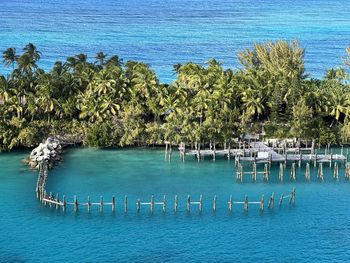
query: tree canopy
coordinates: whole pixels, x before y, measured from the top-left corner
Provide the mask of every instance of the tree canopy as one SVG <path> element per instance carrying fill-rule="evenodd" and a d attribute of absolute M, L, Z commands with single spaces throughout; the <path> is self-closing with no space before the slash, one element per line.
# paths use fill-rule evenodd
<path fill-rule="evenodd" d="M 349 77 L 346 70 L 350 63 L 350 48 L 346 49 L 349 56 L 344 62 L 345 68 L 325 69 L 325 77 L 321 79 L 310 79 L 305 72 L 304 59 L 305 50 L 301 48 L 298 41 L 281 41 L 256 44 L 253 48 L 239 52 L 238 57 L 241 67 L 237 69 L 224 69 L 222 62 L 212 59 L 203 65 L 191 62 L 175 65 L 176 80 L 172 83 L 160 83 L 156 73 L 150 66 L 142 62 L 134 61 L 125 62 L 117 56 L 109 56 L 102 52 L 97 53 L 91 60 L 84 54 L 68 57 L 65 62 L 57 61 L 50 71 L 45 71 L 37 65 L 42 55 L 35 45 L 30 43 L 24 47 L 20 55 L 15 48 L 9 48 L 3 52 L 3 64 L 11 70 L 9 74 L 0 76 L 0 114 L 0 149 L 9 149 L 19 146 L 31 147 L 37 144 L 45 137 L 51 135 L 70 135 L 88 146 L 116 146 L 162 144 L 166 141 L 173 143 L 193 143 L 214 141 L 218 143 L 226 143 L 257 127 L 258 131 L 263 127 L 269 137 L 295 137 L 307 139 L 315 138 L 319 143 L 345 143 L 350 141 L 350 87 L 348 83 Z"/>

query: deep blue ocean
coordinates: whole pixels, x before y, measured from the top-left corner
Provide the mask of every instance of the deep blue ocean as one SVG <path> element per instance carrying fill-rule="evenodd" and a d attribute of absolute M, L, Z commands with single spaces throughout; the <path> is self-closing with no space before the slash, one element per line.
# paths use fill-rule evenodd
<path fill-rule="evenodd" d="M 29 170 L 21 161 L 29 152 L 0 153 L 0 198 L 1 202 L 0 223 L 0 262 L 350 262 L 350 231 L 349 218 L 350 182 L 344 178 L 344 166 L 339 167 L 339 182 L 332 179 L 333 169 L 324 164 L 325 181 L 321 182 L 316 178 L 317 170 L 311 166 L 311 182 L 304 181 L 305 165 L 297 170 L 297 181 L 290 180 L 290 164 L 287 168 L 283 184 L 278 181 L 278 167 L 273 165 L 269 183 L 263 182 L 261 175 L 254 184 L 248 175 L 242 183 L 235 181 L 234 161 L 218 157 L 215 163 L 209 159 L 199 163 L 193 158 L 187 157 L 185 163 L 180 162 L 178 152 L 174 152 L 171 162 L 164 161 L 164 151 L 157 149 L 137 149 L 107 150 L 74 148 L 66 150 L 63 162 L 49 173 L 47 190 L 66 195 L 71 203 L 75 194 L 80 202 L 86 202 L 89 194 L 93 202 L 98 202 L 101 194 L 106 202 L 110 202 L 113 194 L 116 198 L 116 210 L 113 215 L 110 206 L 105 206 L 103 213 L 95 206 L 89 214 L 86 207 L 81 207 L 76 215 L 71 206 L 64 212 L 40 204 L 35 195 L 37 173 Z M 248 213 L 244 213 L 242 204 L 234 204 L 232 213 L 227 212 L 230 193 L 235 201 L 243 201 L 246 193 L 251 201 L 259 201 L 263 193 L 265 197 L 265 211 L 260 213 L 257 204 L 250 204 Z M 161 205 L 156 207 L 152 215 L 148 206 L 142 207 L 140 213 L 136 212 L 136 200 L 140 197 L 142 202 L 147 202 L 153 194 L 156 201 L 163 201 L 163 194 L 167 194 L 168 210 L 163 214 Z M 289 194 L 294 186 L 296 190 L 296 205 L 290 206 L 287 198 L 280 208 L 277 204 L 280 193 Z M 190 214 L 186 212 L 186 200 L 188 193 L 193 201 L 198 201 L 199 195 L 203 193 L 203 211 L 199 213 L 198 206 L 192 205 Z M 266 209 L 268 198 L 273 191 L 276 196 L 276 204 L 273 210 Z M 126 215 L 123 211 L 123 197 L 128 194 L 129 210 Z M 175 193 L 179 199 L 178 213 L 173 212 Z M 214 195 L 217 195 L 217 210 L 214 214 L 212 209 Z"/>
<path fill-rule="evenodd" d="M 346 54 L 344 49 L 350 45 L 350 6 L 346 0 L 198 0 L 141 0 L 59 0 L 0 0 L 0 51 L 13 46 L 19 50 L 29 42 L 34 42 L 43 54 L 40 65 L 47 69 L 52 67 L 54 61 L 58 59 L 63 60 L 67 57 L 79 53 L 87 53 L 93 61 L 95 52 L 104 51 L 108 54 L 117 54 L 125 60 L 141 60 L 150 64 L 156 71 L 163 82 L 174 81 L 173 64 L 191 61 L 203 63 L 215 57 L 227 67 L 238 67 L 236 52 L 251 46 L 255 43 L 279 39 L 299 39 L 302 46 L 306 48 L 306 68 L 311 77 L 322 77 L 328 68 L 342 65 L 342 59 Z"/>

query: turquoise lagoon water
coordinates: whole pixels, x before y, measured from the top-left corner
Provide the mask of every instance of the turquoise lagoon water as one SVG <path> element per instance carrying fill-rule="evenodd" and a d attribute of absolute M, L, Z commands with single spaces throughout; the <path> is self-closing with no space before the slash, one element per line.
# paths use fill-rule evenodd
<path fill-rule="evenodd" d="M 65 213 L 39 204 L 34 191 L 37 175 L 20 162 L 29 152 L 0 153 L 0 198 L 1 202 L 0 223 L 0 262 L 208 262 L 349 262 L 350 229 L 349 220 L 350 183 L 344 179 L 344 167 L 339 170 L 340 179 L 337 183 L 331 177 L 332 170 L 324 164 L 325 182 L 319 182 L 316 178 L 316 170 L 312 167 L 310 184 L 303 179 L 305 164 L 301 169 L 297 168 L 297 182 L 289 180 L 290 166 L 288 166 L 284 182 L 278 182 L 278 167 L 273 165 L 270 182 L 264 183 L 261 178 L 254 184 L 248 177 L 243 184 L 235 181 L 233 161 L 222 158 L 198 163 L 194 158 L 187 158 L 185 163 L 181 162 L 176 151 L 171 162 L 164 161 L 164 151 L 157 149 L 140 149 L 106 150 L 73 148 L 66 151 L 63 162 L 50 173 L 47 189 L 71 197 L 76 194 L 81 202 L 86 201 L 88 193 L 96 203 L 102 194 L 106 203 L 114 194 L 117 199 L 117 209 L 114 215 L 108 206 L 101 215 L 96 207 L 90 214 L 82 207 L 76 216 L 70 207 Z M 231 193 L 234 200 L 242 200 L 247 193 L 251 201 L 258 201 L 263 193 L 266 198 L 272 193 L 289 193 L 294 186 L 297 192 L 296 205 L 291 207 L 286 203 L 281 207 L 259 213 L 257 205 L 251 205 L 248 213 L 244 213 L 242 205 L 235 205 L 232 214 L 228 212 L 227 202 Z M 168 198 L 168 211 L 164 214 L 158 206 L 152 215 L 147 207 L 142 207 L 140 214 L 136 212 L 136 198 L 148 201 L 153 193 L 158 201 L 166 194 Z M 189 215 L 185 210 L 186 197 L 189 193 L 194 201 L 203 193 L 203 210 L 201 214 L 194 205 Z M 129 196 L 129 212 L 125 215 L 122 211 L 122 201 L 125 194 Z M 177 214 L 172 211 L 174 194 L 179 195 L 179 210 Z M 217 211 L 214 215 L 211 210 L 214 194 L 217 195 Z"/>
<path fill-rule="evenodd" d="M 151 65 L 161 77 L 161 81 L 171 81 L 175 78 L 171 67 L 177 63 L 192 61 L 203 63 L 213 57 L 225 62 L 226 66 L 237 67 L 236 52 L 250 46 L 254 43 L 282 38 L 289 39 L 299 38 L 302 45 L 307 49 L 306 58 L 306 68 L 313 78 L 322 76 L 327 68 L 342 65 L 342 57 L 345 57 L 345 48 L 350 45 L 350 6 L 346 0 L 206 0 L 168 0 L 124 0 L 120 1 L 104 0 L 51 0 L 47 1 L 37 0 L 0 0 L 0 51 L 12 46 L 19 49 L 29 42 L 34 42 L 43 53 L 41 66 L 48 69 L 57 58 L 63 60 L 68 56 L 83 52 L 91 56 L 102 50 L 110 54 L 118 54 L 126 60 L 133 59 L 145 61 Z"/>

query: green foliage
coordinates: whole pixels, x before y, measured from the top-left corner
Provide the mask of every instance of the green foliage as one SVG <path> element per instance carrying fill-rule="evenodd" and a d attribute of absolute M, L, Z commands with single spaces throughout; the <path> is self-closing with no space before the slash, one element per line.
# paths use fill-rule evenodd
<path fill-rule="evenodd" d="M 213 59 L 202 65 L 191 62 L 174 66 L 177 77 L 173 84 L 161 84 L 156 74 L 146 63 L 135 61 L 124 62 L 117 56 L 109 56 L 102 52 L 97 53 L 92 63 L 84 53 L 69 57 L 65 62 L 57 61 L 51 70 L 46 72 L 37 66 L 42 55 L 32 43 L 26 45 L 20 55 L 14 47 L 3 51 L 3 64 L 13 69 L 7 77 L 0 76 L 0 150 L 9 150 L 17 146 L 32 147 L 49 135 L 60 135 L 85 145 L 97 147 L 112 146 L 161 144 L 165 142 L 194 144 L 200 142 L 208 142 L 227 143 L 247 132 L 261 132 L 262 125 L 268 137 L 289 137 L 316 138 L 321 143 L 350 142 L 350 88 L 346 80 L 350 77 L 342 67 L 328 70 L 324 80 L 307 79 L 304 68 L 304 49 L 300 47 L 298 41 L 281 41 L 257 44 L 251 49 L 240 52 L 238 55 L 242 68 L 238 70 L 225 69 L 221 63 Z M 349 59 L 345 59 L 345 65 L 350 66 Z"/>
<path fill-rule="evenodd" d="M 314 122 L 313 121 L 313 113 L 312 108 L 307 105 L 305 100 L 303 99 L 302 99 L 293 106 L 292 131 L 295 136 L 295 137 L 307 139 L 312 139 L 313 137 L 313 132 L 312 130 Z"/>
<path fill-rule="evenodd" d="M 114 135 L 115 135 L 112 124 L 108 122 L 104 122 L 102 123 L 94 123 L 84 128 L 84 137 L 83 141 L 84 145 L 92 147 L 107 147 L 115 145 Z"/>

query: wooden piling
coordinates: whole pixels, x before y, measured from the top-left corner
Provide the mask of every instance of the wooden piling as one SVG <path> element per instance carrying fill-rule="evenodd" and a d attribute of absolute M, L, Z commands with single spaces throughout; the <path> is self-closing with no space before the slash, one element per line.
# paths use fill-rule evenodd
<path fill-rule="evenodd" d="M 339 179 L 338 172 L 338 164 L 336 161 L 334 164 L 333 178 L 337 180 Z"/>
<path fill-rule="evenodd" d="M 323 163 L 319 163 L 318 176 L 318 178 L 322 180 L 323 182 Z"/>
<path fill-rule="evenodd" d="M 248 196 L 246 195 L 245 194 L 244 207 L 244 211 L 247 212 L 248 212 L 248 204 L 249 204 L 248 200 Z"/>
<path fill-rule="evenodd" d="M 190 200 L 190 195 L 188 195 L 187 198 L 187 212 L 190 212 L 191 201 Z"/>
<path fill-rule="evenodd" d="M 153 213 L 154 209 L 154 197 L 152 194 L 150 202 L 150 212 Z"/>
<path fill-rule="evenodd" d="M 317 149 L 315 152 L 314 166 L 316 169 L 317 165 Z"/>
<path fill-rule="evenodd" d="M 102 214 L 103 210 L 103 197 L 101 194 L 100 199 L 100 211 Z"/>
<path fill-rule="evenodd" d="M 260 211 L 263 212 L 264 210 L 264 195 L 262 195 L 260 203 Z"/>
<path fill-rule="evenodd" d="M 274 194 L 273 192 L 269 200 L 268 207 L 269 208 L 274 208 Z"/>
<path fill-rule="evenodd" d="M 52 192 L 50 192 L 49 196 L 49 200 L 52 200 Z M 49 207 L 51 208 L 52 207 L 52 203 L 50 201 L 49 203 Z"/>
<path fill-rule="evenodd" d="M 137 200 L 136 206 L 137 204 L 137 212 L 140 212 L 141 204 L 141 202 L 139 198 Z"/>
<path fill-rule="evenodd" d="M 265 181 L 269 181 L 269 173 L 268 164 L 265 164 L 264 167 L 264 179 Z"/>
<path fill-rule="evenodd" d="M 45 200 L 44 202 L 44 198 L 48 197 L 47 196 L 46 190 L 44 190 L 43 202 L 43 203 L 46 207 L 47 202 Z"/>
<path fill-rule="evenodd" d="M 283 182 L 284 172 L 284 168 L 282 163 L 280 163 L 279 172 L 279 179 L 282 183 Z"/>
<path fill-rule="evenodd" d="M 332 165 L 332 158 L 333 160 L 332 148 L 330 151 L 330 157 L 329 166 L 331 169 Z"/>
<path fill-rule="evenodd" d="M 128 199 L 126 194 L 124 197 L 124 213 L 127 213 L 128 209 Z"/>
<path fill-rule="evenodd" d="M 282 206 L 284 195 L 283 193 L 282 193 L 279 200 L 279 206 Z"/>
<path fill-rule="evenodd" d="M 174 208 L 174 212 L 176 213 L 178 209 L 178 197 L 179 196 L 175 195 Z"/>
<path fill-rule="evenodd" d="M 88 195 L 88 199 L 87 204 L 88 213 L 90 213 L 91 205 L 90 195 Z"/>
<path fill-rule="evenodd" d="M 63 203 L 62 207 L 62 211 L 65 212 L 66 208 L 66 199 L 65 195 L 63 195 L 63 199 L 62 203 Z"/>
<path fill-rule="evenodd" d="M 59 194 L 57 192 L 55 201 L 58 203 L 60 202 L 59 198 Z M 60 208 L 58 207 L 61 205 L 57 204 L 56 205 L 56 210 Z"/>
<path fill-rule="evenodd" d="M 112 202 L 111 207 L 113 214 L 115 211 L 115 197 L 113 194 L 112 198 Z"/>
<path fill-rule="evenodd" d="M 310 181 L 310 165 L 311 164 L 307 163 L 306 164 L 305 179 L 309 181 Z"/>
<path fill-rule="evenodd" d="M 232 212 L 233 205 L 232 194 L 230 195 L 229 204 L 229 211 Z"/>
<path fill-rule="evenodd" d="M 218 196 L 214 195 L 213 206 L 213 211 L 216 212 L 216 203 L 217 197 Z"/>
<path fill-rule="evenodd" d="M 296 180 L 296 173 L 295 168 L 295 164 L 293 161 L 291 168 L 291 178 L 292 180 Z"/>
<path fill-rule="evenodd" d="M 295 189 L 294 187 L 290 195 L 290 199 L 289 203 L 292 204 L 296 203 L 295 202 Z"/>
<path fill-rule="evenodd" d="M 78 206 L 79 206 L 77 197 L 78 196 L 74 195 L 74 211 L 77 212 L 78 210 Z"/>
<path fill-rule="evenodd" d="M 288 156 L 287 158 L 287 153 L 285 149 L 284 150 L 285 154 L 284 167 L 285 169 L 287 165 L 287 160 Z"/>
<path fill-rule="evenodd" d="M 255 160 L 253 164 L 253 169 L 252 180 L 255 182 L 257 179 L 257 168 Z"/>
<path fill-rule="evenodd" d="M 163 197 L 163 212 L 166 212 L 167 205 L 166 196 L 165 194 Z"/>
<path fill-rule="evenodd" d="M 202 194 L 200 194 L 199 205 L 199 211 L 202 212 L 202 207 L 203 203 Z"/>

